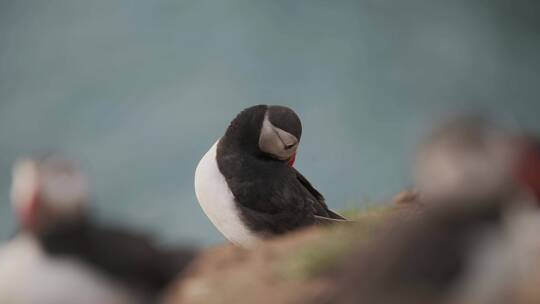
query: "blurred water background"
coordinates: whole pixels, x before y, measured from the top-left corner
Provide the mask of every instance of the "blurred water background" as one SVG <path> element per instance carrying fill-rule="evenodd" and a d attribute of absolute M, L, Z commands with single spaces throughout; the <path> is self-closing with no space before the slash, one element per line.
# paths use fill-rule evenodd
<path fill-rule="evenodd" d="M 290 1 L 221 0 L 94 1 L 72 0 L 30 1 L 0 0 L 0 240 L 5 239 L 16 229 L 9 205 L 10 164 L 19 156 L 30 153 L 60 151 L 80 161 L 90 176 L 95 207 L 102 218 L 150 230 L 166 240 L 191 240 L 201 244 L 212 244 L 223 240 L 200 210 L 193 191 L 193 173 L 199 159 L 222 133 L 235 114 L 247 106 L 262 103 L 289 105 L 300 114 L 305 128 L 297 167 L 325 194 L 330 205 L 337 209 L 349 208 L 364 202 L 386 200 L 412 183 L 408 173 L 415 146 L 426 127 L 447 113 L 470 108 L 490 111 L 523 128 L 540 131 L 540 5 L 538 1 L 470 0 L 443 1 L 421 0 Z"/>

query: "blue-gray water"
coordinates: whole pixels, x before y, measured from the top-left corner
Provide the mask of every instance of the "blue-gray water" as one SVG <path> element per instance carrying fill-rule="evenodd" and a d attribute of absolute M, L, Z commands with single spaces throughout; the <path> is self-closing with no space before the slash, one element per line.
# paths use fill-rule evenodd
<path fill-rule="evenodd" d="M 169 240 L 190 239 L 205 245 L 223 240 L 198 207 L 193 190 L 193 172 L 200 157 L 223 132 L 231 118 L 244 107 L 260 103 L 285 104 L 295 109 L 301 116 L 305 128 L 297 167 L 325 194 L 331 206 L 337 209 L 351 207 L 357 202 L 386 199 L 410 184 L 408 170 L 414 147 L 426 126 L 448 111 L 470 107 L 492 111 L 525 128 L 540 131 L 540 18 L 538 1 L 443 1 L 421 0 L 296 1 L 206 0 L 174 1 L 118 1 L 100 0 L 30 1 L 0 0 L 0 239 L 6 238 L 14 229 L 8 194 L 11 163 L 19 156 L 34 152 L 60 151 L 82 161 L 91 179 L 96 208 L 102 217 L 153 231 Z"/>

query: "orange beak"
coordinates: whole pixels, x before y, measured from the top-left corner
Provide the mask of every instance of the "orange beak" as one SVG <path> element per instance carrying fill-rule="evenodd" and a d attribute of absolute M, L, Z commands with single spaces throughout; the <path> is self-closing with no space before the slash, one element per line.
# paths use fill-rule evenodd
<path fill-rule="evenodd" d="M 27 229 L 32 230 L 37 227 L 37 219 L 39 210 L 39 205 L 37 195 L 34 195 L 30 202 L 24 207 L 19 210 L 16 210 L 17 215 L 22 226 Z"/>
<path fill-rule="evenodd" d="M 539 203 L 540 203 L 540 153 L 536 147 L 532 146 L 527 146 L 518 170 L 518 178 L 522 184 L 526 186 L 532 191 Z"/>
<path fill-rule="evenodd" d="M 297 153 L 293 154 L 291 158 L 289 159 L 288 164 L 289 166 L 293 167 L 295 163 L 296 159 L 296 154 Z"/>

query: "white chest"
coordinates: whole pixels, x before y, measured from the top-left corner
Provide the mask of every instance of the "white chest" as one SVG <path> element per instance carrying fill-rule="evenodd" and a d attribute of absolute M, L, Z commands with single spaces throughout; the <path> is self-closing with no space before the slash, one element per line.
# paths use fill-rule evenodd
<path fill-rule="evenodd" d="M 219 170 L 216 158 L 218 141 L 212 147 L 203 157 L 197 167 L 195 174 L 195 190 L 198 201 L 206 215 L 215 226 L 228 240 L 237 245 L 247 247 L 252 245 L 259 239 L 256 235 L 247 229 L 241 220 L 234 200 L 234 196 L 230 190 L 224 177 Z"/>
<path fill-rule="evenodd" d="M 136 297 L 121 286 L 98 273 L 74 260 L 63 258 L 54 259 L 46 256 L 33 238 L 25 235 L 20 235 L 0 248 L 0 303 L 41 304 L 91 304 L 98 303 L 107 304 L 140 303 Z"/>

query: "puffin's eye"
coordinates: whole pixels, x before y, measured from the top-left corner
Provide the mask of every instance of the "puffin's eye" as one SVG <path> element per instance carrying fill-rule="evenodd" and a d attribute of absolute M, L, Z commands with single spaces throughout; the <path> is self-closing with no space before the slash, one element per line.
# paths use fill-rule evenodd
<path fill-rule="evenodd" d="M 288 150 L 294 147 L 295 145 L 296 147 L 296 143 L 288 145 L 285 146 L 285 150 Z"/>
<path fill-rule="evenodd" d="M 293 135 L 273 125 L 269 120 L 267 114 L 263 122 L 259 139 L 259 149 L 263 152 L 267 153 L 272 157 L 282 160 L 289 160 L 294 153 L 298 145 L 299 140 Z"/>

